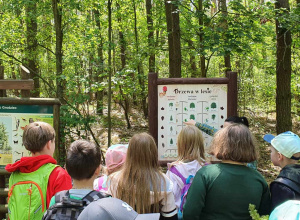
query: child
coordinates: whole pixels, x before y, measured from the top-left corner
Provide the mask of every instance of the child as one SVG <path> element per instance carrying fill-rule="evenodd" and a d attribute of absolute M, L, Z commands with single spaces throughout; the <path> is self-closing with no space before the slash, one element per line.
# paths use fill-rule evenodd
<path fill-rule="evenodd" d="M 98 199 L 106 197 L 106 195 L 99 192 L 93 190 L 93 182 L 95 178 L 99 175 L 100 171 L 101 156 L 100 149 L 93 144 L 85 140 L 78 140 L 73 142 L 68 150 L 67 154 L 66 163 L 66 168 L 73 180 L 73 188 L 67 191 L 60 192 L 53 197 L 50 202 L 49 208 L 42 219 L 71 219 L 68 213 L 70 213 L 74 210 L 72 219 L 75 218 L 76 219 L 84 207 L 91 202 Z M 79 205 L 70 208 L 70 204 L 76 204 L 76 202 L 83 205 Z M 83 204 L 81 200 L 86 201 Z M 67 201 L 65 200 L 67 197 Z M 65 211 L 61 210 L 65 209 Z"/>
<path fill-rule="evenodd" d="M 137 134 L 132 137 L 129 143 L 126 160 L 124 165 L 120 171 L 111 175 L 111 184 L 108 191 L 112 196 L 120 199 L 129 204 L 130 206 L 135 208 L 135 211 L 141 214 L 148 213 L 161 213 L 161 219 L 177 219 L 177 214 L 176 207 L 172 190 L 172 182 L 168 179 L 166 175 L 161 172 L 158 162 L 158 154 L 157 147 L 153 138 L 149 134 L 141 133 L 142 134 Z"/>
<path fill-rule="evenodd" d="M 194 120 L 190 120 L 190 121 L 184 123 L 187 125 L 194 125 L 199 129 L 207 134 L 211 136 L 215 136 L 214 135 L 218 130 L 204 123 L 196 122 Z M 225 127 L 229 125 L 234 123 L 241 124 L 246 125 L 244 126 L 249 127 L 249 123 L 247 118 L 245 117 L 231 116 L 226 119 L 225 120 L 223 127 Z M 251 168 L 256 170 L 257 168 L 257 161 L 253 161 L 249 163 L 247 163 L 247 166 Z"/>
<path fill-rule="evenodd" d="M 181 192 L 184 184 L 179 176 L 172 172 L 171 167 L 175 167 L 180 174 L 185 178 L 188 178 L 190 175 L 195 176 L 196 172 L 203 166 L 205 162 L 204 149 L 204 142 L 203 137 L 199 129 L 194 126 L 185 126 L 181 131 L 178 136 L 177 142 L 178 152 L 178 159 L 174 162 L 168 165 L 168 170 L 166 174 L 171 180 L 173 183 L 173 191 L 175 198 L 175 203 L 178 209 L 181 203 Z"/>
<path fill-rule="evenodd" d="M 65 170 L 56 164 L 56 160 L 52 157 L 55 149 L 55 132 L 52 126 L 43 122 L 34 122 L 27 125 L 23 133 L 23 143 L 26 149 L 32 153 L 32 157 L 23 157 L 18 161 L 13 164 L 9 164 L 4 168 L 9 172 L 13 172 L 10 177 L 9 182 L 8 207 L 9 211 L 8 214 L 10 219 L 26 219 L 30 217 L 30 219 L 41 219 L 49 204 L 50 200 L 54 194 L 62 190 L 70 189 L 72 186 L 71 178 Z M 39 186 L 41 190 L 37 190 Z"/>
<path fill-rule="evenodd" d="M 276 137 L 270 134 L 266 134 L 264 137 L 264 140 L 271 144 L 270 151 L 271 149 L 271 158 L 272 162 L 275 166 L 279 166 L 282 170 L 280 172 L 279 176 L 271 183 L 270 187 L 271 193 L 272 209 L 284 202 L 288 200 L 296 199 L 300 200 L 300 166 L 298 162 L 300 158 L 300 140 L 299 136 L 290 131 L 288 131 L 278 135 Z"/>
<path fill-rule="evenodd" d="M 256 149 L 254 139 L 251 133 L 247 127 L 241 124 L 232 124 L 220 130 L 215 135 L 211 147 L 211 151 L 215 157 L 223 162 L 202 167 L 197 173 L 189 189 L 183 211 L 183 220 L 202 220 L 213 219 L 232 220 L 251 219 L 249 212 L 249 204 L 254 204 L 260 215 L 264 215 L 269 214 L 270 206 L 270 195 L 267 183 L 260 173 L 246 166 L 244 164 L 257 159 Z"/>
<path fill-rule="evenodd" d="M 115 172 L 120 170 L 125 161 L 128 147 L 128 145 L 116 144 L 118 145 L 113 145 L 109 147 L 106 153 L 105 159 L 106 169 L 106 174 L 94 180 L 94 190 L 103 192 L 107 192 L 108 188 L 107 187 L 107 179 L 109 175 Z"/>

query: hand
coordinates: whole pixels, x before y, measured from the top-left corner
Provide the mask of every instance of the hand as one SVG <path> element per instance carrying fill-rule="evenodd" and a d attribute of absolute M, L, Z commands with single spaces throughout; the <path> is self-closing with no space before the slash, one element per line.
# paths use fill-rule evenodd
<path fill-rule="evenodd" d="M 190 120 L 186 122 L 183 122 L 184 124 L 189 125 L 195 125 L 196 123 L 197 122 L 193 120 L 193 119 Z"/>

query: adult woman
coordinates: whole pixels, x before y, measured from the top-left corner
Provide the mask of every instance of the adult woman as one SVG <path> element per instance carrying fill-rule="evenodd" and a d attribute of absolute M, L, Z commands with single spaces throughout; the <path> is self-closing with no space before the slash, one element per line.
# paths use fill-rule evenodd
<path fill-rule="evenodd" d="M 262 175 L 256 171 L 245 166 L 246 163 L 256 160 L 257 156 L 255 146 L 254 139 L 247 127 L 241 124 L 230 124 L 216 133 L 211 146 L 211 151 L 213 155 L 223 161 L 218 164 L 214 164 L 201 168 L 197 173 L 189 190 L 183 212 L 183 218 L 187 220 L 191 219 L 195 220 L 199 219 L 204 220 L 212 219 L 216 220 L 220 219 L 225 220 L 250 220 L 251 218 L 248 209 L 250 204 L 254 204 L 261 215 L 269 214 L 270 208 L 270 194 L 268 185 Z"/>

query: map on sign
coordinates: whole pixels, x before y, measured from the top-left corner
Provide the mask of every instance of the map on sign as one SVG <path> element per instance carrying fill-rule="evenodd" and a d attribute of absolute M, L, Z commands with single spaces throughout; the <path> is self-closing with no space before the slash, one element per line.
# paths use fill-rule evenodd
<path fill-rule="evenodd" d="M 38 105 L 6 105 L 0 104 L 0 166 L 4 166 L 10 163 L 14 163 L 24 156 L 30 156 L 30 152 L 26 150 L 22 142 L 23 132 L 25 128 L 28 124 L 33 122 L 40 121 L 46 122 L 53 126 L 53 107 L 45 105 L 44 106 Z"/>
<path fill-rule="evenodd" d="M 183 124 L 193 118 L 196 122 L 205 123 L 217 129 L 222 128 L 225 120 L 227 117 L 227 84 L 173 84 L 171 85 L 158 85 L 158 154 L 159 160 L 170 161 L 175 160 L 178 155 L 177 152 L 177 137 L 182 128 L 187 125 Z M 212 137 L 202 132 L 203 136 L 205 139 L 205 151 L 208 151 Z"/>

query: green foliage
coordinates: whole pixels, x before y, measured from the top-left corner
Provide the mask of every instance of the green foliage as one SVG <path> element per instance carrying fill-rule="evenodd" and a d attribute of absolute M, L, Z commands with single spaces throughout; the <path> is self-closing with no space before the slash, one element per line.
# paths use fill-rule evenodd
<path fill-rule="evenodd" d="M 255 205 L 251 204 L 249 204 L 249 208 L 250 216 L 251 216 L 253 220 L 268 220 L 269 218 L 268 214 L 267 216 L 260 216 L 255 208 Z"/>

